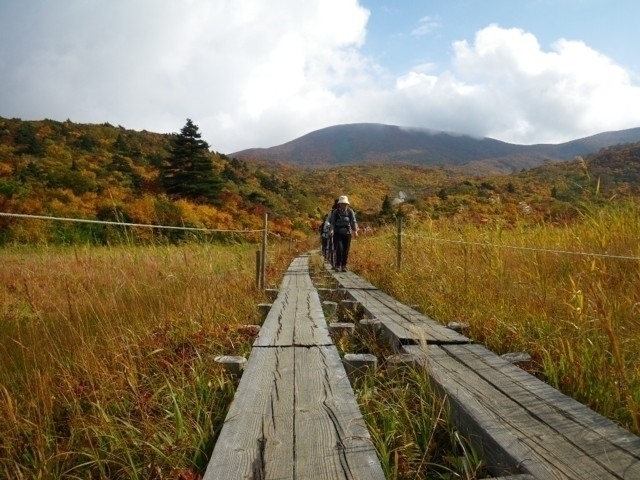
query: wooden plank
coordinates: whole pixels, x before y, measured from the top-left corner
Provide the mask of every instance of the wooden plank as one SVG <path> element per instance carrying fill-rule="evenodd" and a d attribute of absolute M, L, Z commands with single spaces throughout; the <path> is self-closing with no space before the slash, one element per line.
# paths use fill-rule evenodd
<path fill-rule="evenodd" d="M 461 349 L 454 346 L 445 348 L 466 366 L 475 369 L 483 378 L 508 394 L 519 405 L 541 421 L 550 426 L 558 435 L 575 445 L 576 449 L 598 462 L 603 468 L 622 478 L 640 478 L 640 438 L 582 404 L 569 397 L 482 347 L 477 345 L 472 347 Z M 479 369 L 479 364 L 487 367 Z"/>
<path fill-rule="evenodd" d="M 335 276 L 342 287 L 351 290 L 355 290 L 359 289 L 364 290 L 378 290 L 378 288 L 364 279 L 357 275 L 352 272 L 336 272 L 332 271 L 332 274 Z"/>
<path fill-rule="evenodd" d="M 309 256 L 303 256 L 295 258 L 285 275 L 286 280 L 282 282 L 282 287 L 268 314 L 254 343 L 253 347 L 280 346 L 331 345 L 332 343 L 322 309 L 321 301 L 309 275 Z"/>
<path fill-rule="evenodd" d="M 355 300 L 359 301 L 368 315 L 382 322 L 384 328 L 402 344 L 404 351 L 424 356 L 424 348 L 428 349 L 429 372 L 437 387 L 448 396 L 454 406 L 459 423 L 477 442 L 491 463 L 494 474 L 511 473 L 527 471 L 535 473 L 536 478 L 640 478 L 640 438 L 627 431 L 480 346 L 450 338 L 449 330 L 412 309 L 348 273 L 335 276 Z M 412 338 L 414 344 L 421 343 L 427 347 L 410 346 Z M 441 350 L 431 345 L 443 345 Z"/>
<path fill-rule="evenodd" d="M 439 347 L 429 345 L 427 355 L 427 363 L 430 377 L 438 389 L 446 395 L 452 407 L 454 421 L 463 434 L 469 438 L 487 464 L 487 469 L 494 475 L 504 475 L 510 473 L 531 473 L 537 478 L 561 478 L 592 479 L 588 468 L 580 468 L 576 471 L 564 467 L 559 475 L 554 476 L 562 463 L 553 458 L 554 452 L 544 452 L 532 447 L 528 443 L 529 438 L 539 439 L 544 450 L 546 444 L 553 448 L 548 428 L 529 416 L 510 399 L 485 382 L 472 371 L 462 366 Z M 406 347 L 416 354 L 416 347 Z"/>
<path fill-rule="evenodd" d="M 435 388 L 446 397 L 451 406 L 452 418 L 454 422 L 464 435 L 470 439 L 479 455 L 485 462 L 489 472 L 495 476 L 529 472 L 523 461 L 531 458 L 529 450 L 520 442 L 517 433 L 506 426 L 495 410 L 500 407 L 506 410 L 508 405 L 502 399 L 489 393 L 479 398 L 477 393 L 473 394 L 469 389 L 469 385 L 473 380 L 467 376 L 473 372 L 457 372 L 458 363 L 437 346 L 428 346 L 426 355 L 424 347 L 408 346 L 403 349 L 408 353 L 423 357 L 431 380 Z M 460 379 L 458 373 L 462 373 L 464 378 Z M 550 476 L 542 478 L 554 478 Z"/>
<path fill-rule="evenodd" d="M 322 306 L 316 291 L 287 289 L 284 293 L 282 302 L 275 302 L 267 316 L 253 345 L 254 347 L 275 346 L 292 346 L 331 345 L 332 341 L 330 337 L 327 324 L 322 310 Z"/>
<path fill-rule="evenodd" d="M 204 480 L 227 480 L 242 478 L 281 479 L 316 479 L 384 480 L 384 475 L 335 345 L 316 347 L 274 347 L 253 349 L 204 476 Z"/>
<path fill-rule="evenodd" d="M 387 294 L 379 290 L 367 292 L 369 296 L 373 297 L 379 302 L 390 310 L 401 317 L 397 321 L 403 325 L 410 331 L 417 329 L 425 338 L 427 344 L 434 344 L 457 343 L 465 344 L 471 342 L 467 337 L 450 329 L 438 322 L 410 307 L 396 300 Z"/>
<path fill-rule="evenodd" d="M 294 436 L 292 406 L 294 401 L 293 370 L 294 366 L 293 357 L 294 351 L 290 348 L 254 348 L 251 353 L 244 372 L 204 476 L 204 480 L 222 480 L 284 478 L 293 478 L 294 452 Z"/>
<path fill-rule="evenodd" d="M 262 325 L 259 333 L 253 345 L 254 347 L 283 345 L 285 346 L 293 344 L 294 326 L 294 322 L 284 322 L 286 312 L 295 308 L 297 301 L 297 292 L 291 288 L 281 290 L 266 317 Z"/>
<path fill-rule="evenodd" d="M 296 365 L 295 422 L 296 478 L 305 479 L 384 479 L 384 475 L 345 371 L 335 346 L 325 346 L 314 348 L 296 348 Z"/>
<path fill-rule="evenodd" d="M 258 479 L 384 480 L 384 474 L 339 355 L 329 336 L 320 300 L 308 274 L 308 258 L 298 257 L 288 269 L 283 285 L 267 316 L 255 343 L 204 476 L 204 480 Z"/>
<path fill-rule="evenodd" d="M 294 259 L 283 276 L 280 289 L 294 288 L 298 288 L 298 282 L 301 277 L 303 278 L 308 275 L 309 271 L 308 267 L 309 263 L 309 255 L 302 255 Z"/>
<path fill-rule="evenodd" d="M 322 305 L 316 290 L 299 291 L 297 309 L 291 322 L 294 326 L 294 345 L 299 346 L 324 345 L 331 345 L 332 341 L 330 337 L 327 323 L 323 312 Z"/>
<path fill-rule="evenodd" d="M 367 315 L 381 321 L 390 332 L 404 345 L 419 344 L 423 343 L 430 344 L 461 343 L 468 343 L 472 341 L 465 336 L 454 331 L 396 300 L 379 290 L 357 290 L 348 290 L 350 296 L 361 304 Z"/>
<path fill-rule="evenodd" d="M 553 398 L 553 403 L 547 403 L 541 392 L 551 392 L 553 388 L 507 362 L 478 345 L 456 345 L 442 347 L 430 346 L 425 348 L 405 347 L 407 352 L 424 356 L 432 381 L 448 398 L 453 407 L 455 421 L 463 431 L 473 439 L 487 461 L 489 470 L 494 474 L 528 472 L 539 478 L 588 479 L 605 478 L 640 478 L 637 446 L 634 451 L 622 449 L 611 442 L 608 436 L 595 432 L 592 427 L 603 428 L 603 424 L 609 424 L 607 431 L 615 434 L 614 438 L 622 434 L 619 427 L 566 396 L 559 403 L 557 393 L 547 398 Z M 579 415 L 579 422 L 569 411 L 580 411 L 588 415 Z M 627 441 L 636 437 L 627 432 Z"/>
<path fill-rule="evenodd" d="M 392 297 L 376 288 L 376 287 L 352 272 L 333 272 L 334 276 L 338 281 L 342 288 L 346 289 L 351 297 L 359 302 L 368 315 L 379 320 L 384 323 L 390 323 L 385 327 L 403 344 L 419 344 L 425 342 L 429 344 L 454 343 L 470 343 L 469 339 L 410 307 L 398 301 Z"/>

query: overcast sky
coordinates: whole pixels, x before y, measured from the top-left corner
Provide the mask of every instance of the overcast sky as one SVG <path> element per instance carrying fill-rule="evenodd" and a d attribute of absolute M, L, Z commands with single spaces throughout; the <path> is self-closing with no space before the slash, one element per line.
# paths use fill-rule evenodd
<path fill-rule="evenodd" d="M 247 148 L 276 146 L 323 127 L 344 123 L 373 122 L 486 136 L 514 143 L 557 143 L 609 130 L 640 127 L 640 27 L 640 0 L 95 0 L 0 0 L 0 116 L 28 120 L 50 119 L 83 123 L 103 123 L 164 133 L 179 132 L 190 117 L 214 151 L 231 153 Z"/>

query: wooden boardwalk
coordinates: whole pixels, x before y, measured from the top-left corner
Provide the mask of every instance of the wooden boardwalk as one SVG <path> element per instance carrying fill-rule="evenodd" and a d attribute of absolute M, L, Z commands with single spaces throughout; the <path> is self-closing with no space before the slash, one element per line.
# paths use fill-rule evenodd
<path fill-rule="evenodd" d="M 640 438 L 634 435 L 507 361 L 413 309 L 396 301 L 353 273 L 332 273 L 351 300 L 357 301 L 368 318 L 377 320 L 398 353 L 410 355 L 427 370 L 435 388 L 449 399 L 455 422 L 461 432 L 471 440 L 492 475 L 501 476 L 522 474 L 522 478 L 587 480 L 592 479 L 640 479 Z"/>
<path fill-rule="evenodd" d="M 278 294 L 255 341 L 237 390 L 204 476 L 204 480 L 270 479 L 383 480 L 384 475 L 337 350 L 331 341 L 319 297 L 309 275 L 309 256 L 302 256 L 295 259 L 285 274 Z"/>

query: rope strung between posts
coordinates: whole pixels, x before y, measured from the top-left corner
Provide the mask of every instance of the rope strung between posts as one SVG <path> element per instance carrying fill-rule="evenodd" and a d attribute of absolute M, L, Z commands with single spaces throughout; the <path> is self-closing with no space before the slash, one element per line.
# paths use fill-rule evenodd
<path fill-rule="evenodd" d="M 409 234 L 403 231 L 401 234 L 403 238 L 417 239 L 421 239 L 438 242 L 485 247 L 501 248 L 536 252 L 556 254 L 563 254 L 599 258 L 606 258 L 624 260 L 640 261 L 640 257 L 627 255 L 618 255 L 602 253 L 581 252 L 566 250 L 560 250 L 532 247 L 528 247 L 509 245 L 458 240 L 426 236 L 415 234 Z M 357 240 L 360 242 L 376 239 L 376 234 L 364 236 L 360 235 Z M 391 238 L 397 238 L 397 234 L 386 234 Z"/>
<path fill-rule="evenodd" d="M 485 247 L 504 248 L 518 250 L 538 252 L 560 254 L 578 255 L 582 256 L 602 258 L 607 258 L 639 261 L 640 257 L 634 256 L 617 255 L 596 253 L 572 251 L 566 250 L 557 250 L 541 248 L 527 247 L 478 242 L 473 242 L 461 240 L 455 240 L 432 237 L 428 237 L 419 235 L 407 234 L 403 233 L 403 236 L 413 238 L 419 238 L 427 240 L 449 243 L 469 245 Z"/>
<path fill-rule="evenodd" d="M 17 214 L 0 212 L 0 217 L 10 217 L 60 221 L 98 224 L 118 226 L 135 227 L 182 230 L 205 232 L 245 233 L 263 232 L 265 229 L 251 230 L 214 229 L 190 227 L 170 226 L 145 224 L 122 222 L 115 222 L 95 220 L 57 217 L 37 215 Z"/>

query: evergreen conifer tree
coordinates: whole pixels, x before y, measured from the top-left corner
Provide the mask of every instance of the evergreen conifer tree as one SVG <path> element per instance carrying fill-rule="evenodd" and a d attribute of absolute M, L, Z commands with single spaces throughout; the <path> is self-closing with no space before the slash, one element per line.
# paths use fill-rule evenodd
<path fill-rule="evenodd" d="M 202 139 L 198 127 L 188 118 L 179 135 L 172 140 L 170 156 L 162 169 L 161 178 L 163 186 L 169 195 L 201 201 L 213 201 L 217 199 L 223 182 L 214 171 L 208 143 Z"/>

